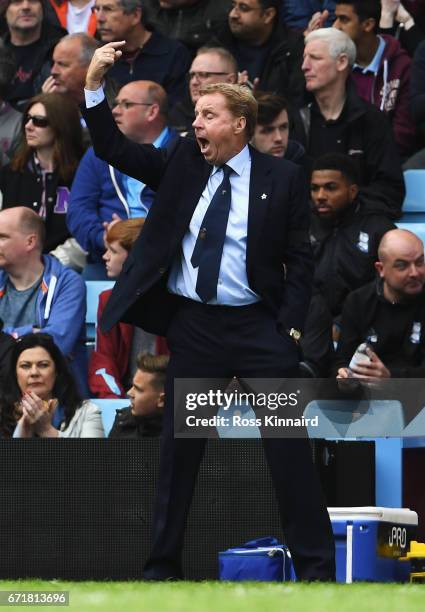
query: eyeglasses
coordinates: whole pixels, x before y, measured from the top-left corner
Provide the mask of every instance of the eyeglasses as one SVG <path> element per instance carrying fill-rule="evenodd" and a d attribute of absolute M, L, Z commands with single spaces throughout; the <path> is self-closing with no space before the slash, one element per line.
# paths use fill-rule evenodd
<path fill-rule="evenodd" d="M 232 2 L 230 8 L 230 12 L 236 10 L 240 13 L 248 13 L 254 11 L 262 11 L 264 7 L 251 7 L 247 4 L 241 3 Z"/>
<path fill-rule="evenodd" d="M 33 121 L 32 122 L 35 127 L 44 128 L 48 127 L 50 124 L 49 120 L 46 116 L 34 115 L 28 114 L 24 115 L 23 122 L 25 126 L 29 121 Z"/>
<path fill-rule="evenodd" d="M 192 71 L 188 73 L 189 79 L 190 80 L 191 80 L 196 77 L 198 80 L 202 81 L 212 76 L 224 76 L 230 74 L 227 72 L 217 72 L 197 71 Z"/>
<path fill-rule="evenodd" d="M 134 106 L 151 106 L 154 104 L 152 103 L 140 103 L 129 101 L 126 100 L 120 101 L 116 99 L 116 100 L 113 101 L 112 106 L 113 108 L 120 107 L 124 109 L 124 110 L 128 110 Z"/>

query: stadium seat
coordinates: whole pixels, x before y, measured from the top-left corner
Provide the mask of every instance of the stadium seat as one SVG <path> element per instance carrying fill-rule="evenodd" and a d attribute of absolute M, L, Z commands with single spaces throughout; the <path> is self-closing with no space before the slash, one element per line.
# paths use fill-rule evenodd
<path fill-rule="evenodd" d="M 408 224 L 416 224 L 425 227 L 425 170 L 404 170 L 404 182 L 406 186 L 406 195 L 404 199 L 402 211 L 403 215 L 400 220 L 400 223 L 397 223 L 398 227 Z M 420 231 L 424 232 L 425 230 L 416 230 L 412 229 L 416 233 Z M 403 229 L 411 229 L 410 227 L 403 227 Z"/>
<path fill-rule="evenodd" d="M 102 421 L 105 432 L 105 437 L 107 437 L 112 427 L 114 420 L 115 420 L 116 410 L 120 408 L 128 407 L 131 401 L 127 398 L 113 399 L 102 399 L 96 398 L 91 400 L 94 403 L 100 408 L 102 415 Z"/>
<path fill-rule="evenodd" d="M 403 214 L 419 213 L 423 213 L 425 217 L 425 170 L 416 170 L 408 170 L 404 171 L 404 178 L 406 189 L 406 194 L 403 205 Z"/>
<path fill-rule="evenodd" d="M 114 281 L 86 281 L 87 308 L 86 315 L 86 344 L 93 345 L 95 340 L 97 319 L 97 314 L 99 299 L 99 294 L 106 290 L 111 289 L 114 285 Z"/>

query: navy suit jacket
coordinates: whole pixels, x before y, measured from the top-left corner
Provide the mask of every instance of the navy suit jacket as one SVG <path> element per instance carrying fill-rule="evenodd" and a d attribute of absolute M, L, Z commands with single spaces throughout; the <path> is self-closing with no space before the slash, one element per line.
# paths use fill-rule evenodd
<path fill-rule="evenodd" d="M 103 314 L 100 326 L 106 331 L 120 320 L 139 326 L 153 333 L 165 336 L 177 299 L 166 290 L 167 276 L 174 258 L 179 256 L 182 240 L 188 228 L 194 211 L 210 175 L 211 167 L 204 159 L 195 140 L 180 137 L 170 150 L 155 149 L 152 145 L 140 145 L 129 140 L 118 129 L 106 102 L 82 111 L 90 131 L 96 155 L 126 174 L 143 181 L 157 193 L 139 237 L 128 257 Z M 262 299 L 267 307 L 274 313 L 279 330 L 294 328 L 302 329 L 309 305 L 313 275 L 313 263 L 308 233 L 310 216 L 307 194 L 307 182 L 302 168 L 288 161 L 259 153 L 250 147 L 251 159 L 246 266 L 249 285 Z"/>

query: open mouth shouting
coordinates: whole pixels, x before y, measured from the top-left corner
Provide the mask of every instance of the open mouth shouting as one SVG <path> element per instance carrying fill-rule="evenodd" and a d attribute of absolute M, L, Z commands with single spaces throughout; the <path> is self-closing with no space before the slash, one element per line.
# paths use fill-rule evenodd
<path fill-rule="evenodd" d="M 202 154 L 205 155 L 208 150 L 210 143 L 208 139 L 201 137 L 197 136 L 196 138 Z"/>

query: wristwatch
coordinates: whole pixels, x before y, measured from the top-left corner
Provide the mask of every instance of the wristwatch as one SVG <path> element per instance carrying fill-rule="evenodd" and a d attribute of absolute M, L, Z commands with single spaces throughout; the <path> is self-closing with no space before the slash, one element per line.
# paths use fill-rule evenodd
<path fill-rule="evenodd" d="M 291 328 L 290 330 L 286 330 L 289 336 L 292 338 L 298 343 L 301 337 L 301 331 L 295 328 Z"/>

